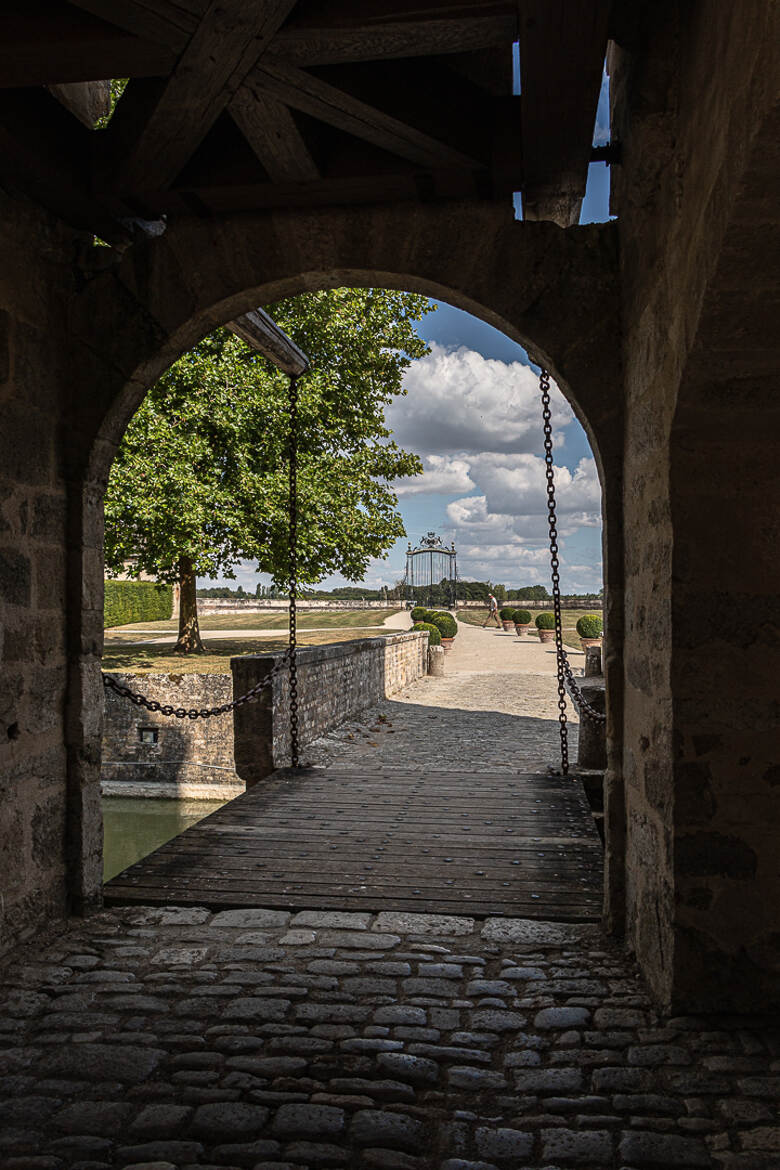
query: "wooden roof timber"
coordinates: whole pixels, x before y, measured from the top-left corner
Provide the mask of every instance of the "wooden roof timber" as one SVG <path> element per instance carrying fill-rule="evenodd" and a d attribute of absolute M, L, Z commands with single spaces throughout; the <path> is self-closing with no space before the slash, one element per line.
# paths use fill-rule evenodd
<path fill-rule="evenodd" d="M 497 198 L 522 188 L 526 218 L 548 218 L 567 225 L 576 221 L 587 175 L 606 35 L 609 0 L 251 0 L 73 0 L 13 0 L 16 35 L 27 47 L 14 64 L 14 43 L 0 49 L 0 86 L 22 73 L 28 86 L 45 79 L 54 88 L 62 72 L 132 77 L 108 130 L 78 143 L 76 168 L 55 149 L 55 168 L 34 157 L 34 144 L 47 138 L 46 131 L 25 145 L 8 128 L 8 104 L 0 109 L 6 142 L 17 143 L 0 165 L 0 173 L 14 172 L 21 188 L 79 226 L 90 223 L 107 239 L 106 218 L 179 212 L 213 214 L 234 210 L 416 198 Z M 523 99 L 509 97 L 510 48 L 520 26 Z M 52 29 L 62 29 L 62 12 L 70 13 L 70 30 L 57 47 Z M 35 43 L 23 18 L 27 11 L 41 18 Z M 105 68 L 123 52 L 123 71 Z M 241 133 L 228 134 L 227 114 Z M 228 155 L 237 148 L 235 167 Z"/>
<path fill-rule="evenodd" d="M 520 0 L 520 56 L 524 166 L 523 213 L 526 220 L 552 220 L 564 228 L 577 223 L 584 194 L 606 49 L 610 0 Z"/>
<path fill-rule="evenodd" d="M 303 375 L 309 368 L 309 359 L 293 341 L 261 307 L 227 323 L 226 328 L 237 335 L 255 350 L 261 353 L 281 370 L 291 376 Z"/>
<path fill-rule="evenodd" d="M 201 20 L 151 110 L 139 105 L 137 134 L 118 162 L 116 178 L 118 186 L 132 188 L 143 184 L 165 189 L 171 184 L 250 72 L 254 69 L 295 2 L 291 0 L 222 0 L 219 6 L 212 5 Z M 125 99 L 133 103 L 133 89 L 130 85 Z"/>

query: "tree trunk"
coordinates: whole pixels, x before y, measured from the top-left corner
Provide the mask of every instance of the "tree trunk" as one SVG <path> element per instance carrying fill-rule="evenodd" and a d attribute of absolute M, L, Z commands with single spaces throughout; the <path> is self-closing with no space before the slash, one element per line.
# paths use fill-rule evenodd
<path fill-rule="evenodd" d="M 180 590 L 179 613 L 179 628 L 178 639 L 174 649 L 174 654 L 204 653 L 205 649 L 200 637 L 197 611 L 196 578 L 191 559 L 183 556 L 178 561 Z"/>

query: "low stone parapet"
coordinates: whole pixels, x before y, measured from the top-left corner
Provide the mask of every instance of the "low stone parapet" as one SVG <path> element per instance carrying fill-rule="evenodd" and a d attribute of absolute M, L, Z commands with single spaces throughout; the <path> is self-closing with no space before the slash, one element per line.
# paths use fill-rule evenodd
<path fill-rule="evenodd" d="M 300 743 L 305 746 L 353 715 L 403 688 L 427 673 L 427 632 L 411 632 L 298 649 L 298 710 Z M 235 713 L 235 764 L 237 772 L 249 787 L 280 767 L 289 764 L 290 747 L 288 675 L 283 671 L 259 701 L 239 707 Z M 270 673 L 281 654 L 268 653 L 238 657 L 231 660 L 235 693 L 239 695 L 249 690 Z"/>
<path fill-rule="evenodd" d="M 205 720 L 182 720 L 150 712 L 109 690 L 105 690 L 102 754 L 101 783 L 103 795 L 200 799 L 228 799 L 244 790 L 244 784 L 236 774 L 233 758 L 233 720 L 230 714 Z M 140 674 L 112 672 L 111 677 L 121 684 L 154 700 L 177 707 L 202 709 L 222 705 L 232 700 L 232 678 L 224 674 Z"/>
<path fill-rule="evenodd" d="M 207 719 L 181 720 L 152 713 L 109 690 L 105 691 L 102 778 L 103 795 L 208 799 L 231 798 L 290 760 L 288 673 L 283 672 L 259 698 L 228 714 Z M 428 633 L 403 633 L 298 649 L 299 743 L 307 744 L 356 713 L 397 692 L 427 673 Z M 231 660 L 232 675 L 111 673 L 119 683 L 154 700 L 177 707 L 202 709 L 221 705 L 246 692 L 266 677 L 281 654 L 269 653 L 237 657 Z"/>

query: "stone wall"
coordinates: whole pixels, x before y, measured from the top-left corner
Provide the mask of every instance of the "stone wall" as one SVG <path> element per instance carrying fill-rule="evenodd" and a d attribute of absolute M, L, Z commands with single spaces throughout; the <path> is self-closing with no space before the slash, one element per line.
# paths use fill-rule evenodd
<path fill-rule="evenodd" d="M 300 743 L 304 745 L 378 700 L 402 689 L 427 671 L 427 633 L 403 633 L 303 649 L 298 651 L 298 682 Z M 238 708 L 235 713 L 235 764 L 238 773 L 249 787 L 277 768 L 289 765 L 289 698 L 287 674 L 283 672 L 264 693 L 262 700 Z M 266 677 L 280 656 L 271 653 L 238 657 L 231 660 L 236 695 L 242 694 Z"/>
<path fill-rule="evenodd" d="M 68 535 L 68 489 L 63 470 L 58 418 L 65 349 L 63 305 L 71 291 L 74 234 L 31 207 L 21 206 L 0 193 L 0 544 L 0 892 L 0 951 L 44 922 L 62 915 L 67 908 L 68 860 L 63 847 L 69 832 L 69 807 L 78 813 L 78 793 L 69 800 L 66 719 L 66 546 Z"/>
<path fill-rule="evenodd" d="M 101 778 L 103 795 L 200 799 L 231 798 L 244 790 L 248 771 L 257 780 L 259 764 L 264 776 L 289 757 L 289 704 L 286 676 L 264 693 L 262 699 L 237 709 L 235 725 L 240 738 L 247 727 L 253 755 L 249 764 L 237 769 L 234 758 L 234 715 L 228 714 L 204 720 L 177 719 L 146 711 L 109 689 L 105 691 Z M 299 649 L 298 660 L 300 743 L 304 745 L 378 699 L 398 691 L 426 673 L 427 634 L 409 633 Z M 233 659 L 233 675 L 111 673 L 116 681 L 157 701 L 177 707 L 203 709 L 223 704 L 244 693 L 269 672 L 278 655 L 268 654 Z M 239 746 L 239 756 L 248 749 Z"/>
<path fill-rule="evenodd" d="M 780 1005 L 780 903 L 777 679 L 780 675 L 776 485 L 780 455 L 776 380 L 779 352 L 777 272 L 778 13 L 760 0 L 734 4 L 667 2 L 637 6 L 618 48 L 610 53 L 614 134 L 623 144 L 623 166 L 613 169 L 613 205 L 621 241 L 626 419 L 624 518 L 626 607 L 624 755 L 628 937 L 658 1000 L 681 1010 L 761 1008 Z"/>
<path fill-rule="evenodd" d="M 103 795 L 148 796 L 199 799 L 233 798 L 245 789 L 235 772 L 233 758 L 233 719 L 230 713 L 208 719 L 182 720 L 149 712 L 106 688 L 105 695 L 101 780 Z M 222 705 L 232 700 L 232 680 L 229 675 L 185 674 L 111 674 L 122 685 L 141 692 L 151 699 L 177 707 L 201 709 Z"/>

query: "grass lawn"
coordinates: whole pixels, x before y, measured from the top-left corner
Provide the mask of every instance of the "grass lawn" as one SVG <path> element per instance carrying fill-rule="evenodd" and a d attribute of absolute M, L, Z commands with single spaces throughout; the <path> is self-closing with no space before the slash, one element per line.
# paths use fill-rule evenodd
<path fill-rule="evenodd" d="M 574 649 L 581 650 L 580 638 L 575 629 L 577 620 L 585 614 L 601 614 L 601 610 L 597 606 L 589 609 L 562 609 L 563 643 Z M 489 610 L 476 608 L 464 609 L 458 608 L 457 613 L 458 621 L 468 624 L 480 626 L 487 620 Z M 513 603 L 509 602 L 506 607 L 515 608 L 523 608 L 522 602 Z M 548 611 L 531 610 L 533 620 L 539 612 L 552 612 L 552 602 Z M 537 638 L 535 627 L 531 628 L 535 631 L 530 636 Z M 494 623 L 490 623 L 495 628 Z"/>
<path fill-rule="evenodd" d="M 381 626 L 386 618 L 398 612 L 400 607 L 366 610 L 338 610 L 298 612 L 297 621 L 299 629 L 326 628 L 363 628 L 373 626 Z M 286 613 L 278 611 L 273 613 L 263 612 L 250 613 L 206 614 L 199 617 L 200 630 L 262 630 L 271 629 L 288 630 L 288 619 Z M 118 631 L 127 632 L 146 630 L 164 633 L 178 631 L 178 619 L 144 622 L 113 628 Z"/>
<path fill-rule="evenodd" d="M 284 649 L 288 643 L 285 636 L 277 638 L 245 639 L 211 639 L 206 653 L 189 656 L 177 656 L 172 653 L 172 645 L 152 645 L 141 643 L 106 643 L 101 666 L 105 671 L 118 672 L 177 674 L 199 673 L 204 674 L 230 674 L 230 657 L 246 654 L 262 653 Z M 390 629 L 383 631 L 341 630 L 303 633 L 298 640 L 301 646 L 321 645 L 398 632 Z"/>

